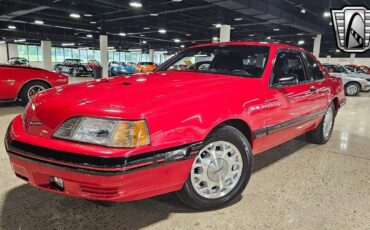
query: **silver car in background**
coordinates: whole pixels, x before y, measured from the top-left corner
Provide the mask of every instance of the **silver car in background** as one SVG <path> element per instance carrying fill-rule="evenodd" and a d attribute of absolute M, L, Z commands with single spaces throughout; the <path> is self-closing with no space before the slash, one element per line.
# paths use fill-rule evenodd
<path fill-rule="evenodd" d="M 344 67 L 340 65 L 330 64 L 323 64 L 331 76 L 338 77 L 342 79 L 344 85 L 345 93 L 348 96 L 354 96 L 358 95 L 361 91 L 365 92 L 369 92 L 370 90 L 370 81 L 368 81 L 362 78 L 356 77 L 356 74 L 351 73 L 349 70 Z"/>

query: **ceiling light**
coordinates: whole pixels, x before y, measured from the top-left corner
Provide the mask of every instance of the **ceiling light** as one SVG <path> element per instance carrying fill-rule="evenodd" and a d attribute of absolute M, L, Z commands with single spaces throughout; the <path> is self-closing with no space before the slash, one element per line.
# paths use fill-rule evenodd
<path fill-rule="evenodd" d="M 175 43 L 179 43 L 180 41 L 180 39 L 173 39 Z"/>
<path fill-rule="evenodd" d="M 218 41 L 218 37 L 213 37 L 212 40 L 214 41 Z"/>
<path fill-rule="evenodd" d="M 76 44 L 74 43 L 62 43 L 62 46 L 74 46 Z"/>
<path fill-rule="evenodd" d="M 16 39 L 18 40 L 14 40 L 14 42 L 25 42 L 27 40 L 25 39 Z"/>
<path fill-rule="evenodd" d="M 293 42 L 289 40 L 287 41 L 285 42 L 287 43 L 289 43 Z"/>
<path fill-rule="evenodd" d="M 297 33 L 298 37 L 299 36 L 305 35 L 302 33 Z"/>
<path fill-rule="evenodd" d="M 144 30 L 149 30 L 151 28 L 149 27 L 143 27 Z"/>
<path fill-rule="evenodd" d="M 162 34 L 165 34 L 167 31 L 164 29 L 159 29 L 158 32 Z"/>
<path fill-rule="evenodd" d="M 90 14 L 84 14 L 85 17 L 92 17 L 94 15 Z"/>
<path fill-rule="evenodd" d="M 120 35 L 118 36 L 126 36 L 126 33 L 122 32 L 118 34 Z"/>
<path fill-rule="evenodd" d="M 98 22 L 94 21 L 91 21 L 90 24 L 96 24 Z"/>
<path fill-rule="evenodd" d="M 302 8 L 300 12 L 303 14 L 307 13 L 306 12 L 306 9 Z"/>
<path fill-rule="evenodd" d="M 182 0 L 172 0 L 172 2 L 182 2 Z"/>
<path fill-rule="evenodd" d="M 271 37 L 269 36 L 265 38 L 267 39 L 265 40 L 271 40 Z"/>
<path fill-rule="evenodd" d="M 179 47 L 184 48 L 185 48 L 185 45 L 182 45 Z"/>
<path fill-rule="evenodd" d="M 158 16 L 160 14 L 156 13 L 150 13 L 150 16 Z"/>
<path fill-rule="evenodd" d="M 189 33 L 185 34 L 186 36 L 190 37 L 191 35 L 192 34 Z"/>
<path fill-rule="evenodd" d="M 332 22 L 329 22 L 329 25 L 332 26 Z"/>
<path fill-rule="evenodd" d="M 235 21 L 242 21 L 244 19 L 242 18 L 238 17 L 240 18 L 234 18 Z"/>
<path fill-rule="evenodd" d="M 109 50 L 115 49 L 115 47 L 107 47 L 108 51 Z"/>
<path fill-rule="evenodd" d="M 132 7 L 137 8 L 141 8 L 142 7 L 142 3 L 137 1 L 132 1 L 128 4 Z"/>
<path fill-rule="evenodd" d="M 221 26 L 221 24 L 219 23 L 215 24 L 213 24 L 216 28 L 220 28 Z"/>
<path fill-rule="evenodd" d="M 329 11 L 325 11 L 323 14 L 323 16 L 327 18 L 330 17 L 330 12 Z"/>
<path fill-rule="evenodd" d="M 16 26 L 12 25 L 8 25 L 8 29 L 14 29 L 12 30 L 16 29 Z"/>
<path fill-rule="evenodd" d="M 255 36 L 255 34 L 249 34 L 250 38 L 251 37 Z"/>
<path fill-rule="evenodd" d="M 338 53 L 341 51 L 338 49 L 336 49 L 335 52 Z"/>
<path fill-rule="evenodd" d="M 143 40 L 142 42 L 143 44 L 147 44 L 147 41 Z"/>
<path fill-rule="evenodd" d="M 71 13 L 70 16 L 72 18 L 80 18 L 80 15 L 76 13 Z"/>
<path fill-rule="evenodd" d="M 304 40 L 299 40 L 298 43 L 298 45 L 302 45 L 306 43 L 305 42 Z"/>
<path fill-rule="evenodd" d="M 143 34 L 138 35 L 141 37 L 145 37 L 147 35 Z"/>
<path fill-rule="evenodd" d="M 86 37 L 91 38 L 94 36 L 91 34 L 87 34 Z"/>
<path fill-rule="evenodd" d="M 35 20 L 34 23 L 37 24 L 41 25 L 45 23 L 41 20 Z"/>
<path fill-rule="evenodd" d="M 273 28 L 273 31 L 280 31 L 280 29 L 278 28 Z"/>

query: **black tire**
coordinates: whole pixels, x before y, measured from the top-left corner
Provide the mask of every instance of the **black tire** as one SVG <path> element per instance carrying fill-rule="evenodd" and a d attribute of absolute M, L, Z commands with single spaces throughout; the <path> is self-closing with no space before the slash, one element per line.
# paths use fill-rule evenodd
<path fill-rule="evenodd" d="M 75 67 L 73 70 L 72 68 L 72 76 L 74 77 L 78 77 L 79 73 L 78 75 L 78 71 Z"/>
<path fill-rule="evenodd" d="M 29 101 L 31 99 L 28 94 L 28 92 L 32 87 L 36 87 L 38 86 L 44 88 L 45 90 L 49 88 L 50 88 L 50 86 L 44 82 L 38 81 L 33 81 L 28 83 L 24 86 L 22 88 L 19 95 L 19 103 L 22 105 L 26 105 Z"/>
<path fill-rule="evenodd" d="M 326 138 L 324 135 L 324 122 L 326 114 L 324 116 L 318 127 L 314 130 L 307 133 L 306 136 L 307 140 L 312 143 L 317 144 L 324 144 L 328 142 L 332 134 L 332 133 L 334 126 L 336 114 L 336 108 L 333 102 L 329 105 L 327 112 L 328 111 L 330 107 L 331 108 L 333 112 L 333 122 L 328 136 Z"/>
<path fill-rule="evenodd" d="M 181 190 L 177 192 L 178 197 L 180 198 L 182 202 L 191 207 L 195 209 L 204 210 L 209 210 L 223 207 L 227 205 L 242 193 L 249 181 L 251 174 L 252 170 L 253 160 L 251 148 L 249 142 L 243 134 L 237 129 L 233 127 L 229 126 L 222 126 L 216 130 L 211 133 L 202 144 L 202 148 L 213 142 L 218 141 L 226 141 L 234 145 L 240 152 L 242 157 L 243 167 L 241 175 L 239 180 L 233 189 L 223 196 L 219 198 L 211 199 L 206 198 L 198 194 L 195 190 L 192 184 L 190 172 L 186 182 Z"/>
<path fill-rule="evenodd" d="M 360 93 L 361 89 L 361 85 L 359 83 L 355 82 L 350 82 L 346 84 L 344 88 L 345 88 L 345 95 L 348 96 L 356 96 Z M 353 92 L 349 91 L 350 87 L 355 87 L 357 88 L 356 92 Z"/>

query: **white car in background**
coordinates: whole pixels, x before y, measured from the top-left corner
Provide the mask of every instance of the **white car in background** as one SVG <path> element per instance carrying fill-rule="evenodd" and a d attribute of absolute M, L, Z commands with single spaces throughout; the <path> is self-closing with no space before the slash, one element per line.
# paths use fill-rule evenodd
<path fill-rule="evenodd" d="M 356 77 L 356 74 L 351 73 L 351 72 L 342 66 L 341 65 L 329 64 L 323 64 L 331 76 L 338 77 L 342 79 L 344 85 L 345 93 L 348 96 L 354 96 L 358 95 L 361 91 L 365 92 L 369 92 L 370 90 L 370 81 L 368 81 L 362 78 Z"/>
<path fill-rule="evenodd" d="M 361 72 L 356 71 L 353 67 L 347 66 L 341 66 L 344 68 L 348 71 L 350 75 L 354 77 L 359 78 L 366 80 L 370 82 L 370 74 L 368 74 Z"/>

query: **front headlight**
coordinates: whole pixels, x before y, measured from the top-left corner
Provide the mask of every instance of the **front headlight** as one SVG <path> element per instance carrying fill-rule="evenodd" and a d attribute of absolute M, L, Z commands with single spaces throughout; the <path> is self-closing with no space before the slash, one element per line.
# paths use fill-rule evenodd
<path fill-rule="evenodd" d="M 53 137 L 64 139 L 88 143 L 108 146 L 111 147 L 137 147 L 151 144 L 150 143 L 150 138 L 146 122 L 143 120 L 133 121 L 129 121 L 114 119 L 110 119 L 87 117 L 73 117 L 65 122 L 54 134 Z"/>

